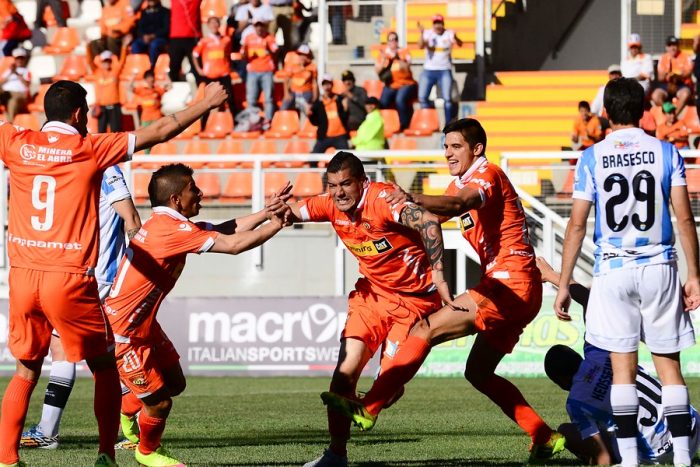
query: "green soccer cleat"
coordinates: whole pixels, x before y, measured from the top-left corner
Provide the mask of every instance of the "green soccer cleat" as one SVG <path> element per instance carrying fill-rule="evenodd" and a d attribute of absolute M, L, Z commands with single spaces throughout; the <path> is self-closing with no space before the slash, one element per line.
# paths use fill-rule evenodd
<path fill-rule="evenodd" d="M 530 464 L 540 464 L 544 462 L 565 449 L 566 439 L 562 434 L 556 431 L 553 431 L 548 441 L 544 444 L 537 445 L 533 444 L 530 447 L 530 454 L 528 462 Z"/>
<path fill-rule="evenodd" d="M 97 459 L 95 462 L 95 467 L 118 467 L 118 465 L 115 460 L 113 460 L 110 456 L 105 453 L 100 453 L 102 454 L 99 454 Z"/>
<path fill-rule="evenodd" d="M 373 428 L 377 420 L 377 416 L 370 414 L 361 403 L 341 396 L 332 392 L 322 392 L 321 397 L 324 404 L 348 418 L 362 431 L 368 431 Z"/>
<path fill-rule="evenodd" d="M 120 422 L 123 435 L 128 440 L 133 443 L 139 443 L 139 427 L 137 417 L 136 415 L 130 417 L 124 414 L 120 414 Z"/>
<path fill-rule="evenodd" d="M 185 464 L 171 457 L 167 450 L 160 445 L 157 450 L 148 454 L 141 453 L 139 449 L 136 449 L 135 454 L 135 459 L 142 465 L 146 467 L 186 467 Z"/>
<path fill-rule="evenodd" d="M 27 467 L 25 463 L 23 461 L 19 461 L 17 462 L 12 464 L 8 464 L 0 463 L 0 467 Z"/>

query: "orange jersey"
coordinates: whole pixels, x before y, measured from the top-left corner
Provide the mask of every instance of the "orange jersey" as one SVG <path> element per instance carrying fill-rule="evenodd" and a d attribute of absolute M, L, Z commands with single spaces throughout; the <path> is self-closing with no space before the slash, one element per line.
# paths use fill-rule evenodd
<path fill-rule="evenodd" d="M 681 51 L 678 55 L 674 57 L 667 53 L 664 53 L 660 58 L 657 65 L 657 74 L 661 75 L 668 73 L 670 76 L 676 74 L 684 77 L 684 84 L 692 86 L 692 79 L 693 61 L 688 55 Z M 668 82 L 668 76 L 664 81 Z"/>
<path fill-rule="evenodd" d="M 141 118 L 143 122 L 156 120 L 162 117 L 161 106 L 161 99 L 166 90 L 159 86 L 155 86 L 152 88 L 145 86 L 134 88 L 134 93 L 138 98 L 138 103 L 142 109 Z"/>
<path fill-rule="evenodd" d="M 328 122 L 328 126 L 326 134 L 328 138 L 348 134 L 340 118 L 338 111 L 336 96 L 328 97 L 325 95 L 321 97 L 326 113 Z"/>
<path fill-rule="evenodd" d="M 108 3 L 103 6 L 99 23 L 102 36 L 120 37 L 128 33 L 134 25 L 135 19 L 134 13 L 128 0 L 122 0 L 113 5 Z"/>
<path fill-rule="evenodd" d="M 201 39 L 193 50 L 193 56 L 201 58 L 203 73 L 205 77 L 213 79 L 221 78 L 227 76 L 230 72 L 231 39 L 226 36 L 215 36 L 211 35 Z"/>
<path fill-rule="evenodd" d="M 685 149 L 689 147 L 689 131 L 684 121 L 677 121 L 673 124 L 669 126 L 666 122 L 656 127 L 656 138 L 670 142 L 679 149 Z"/>
<path fill-rule="evenodd" d="M 7 123 L 0 125 L 0 156 L 10 171 L 10 190 L 8 236 L 8 252 L 11 266 L 47 271 L 78 273 L 93 273 L 97 263 L 99 235 L 98 210 L 103 169 L 129 159 L 134 151 L 135 136 L 125 133 L 100 134 L 80 136 L 72 126 L 58 122 L 47 122 L 41 132 L 22 129 Z"/>
<path fill-rule="evenodd" d="M 373 182 L 366 188 L 353 216 L 344 213 L 336 208 L 331 197 L 327 194 L 316 196 L 301 202 L 302 221 L 331 222 L 340 239 L 359 261 L 360 273 L 374 286 L 391 293 L 400 292 L 411 294 L 421 294 L 431 291 L 433 287 L 430 264 L 419 232 L 399 223 L 399 217 L 406 204 L 399 204 L 392 208 L 383 198 L 394 189 L 391 185 Z"/>
<path fill-rule="evenodd" d="M 248 61 L 247 67 L 247 71 L 258 72 L 273 72 L 275 69 L 275 62 L 272 54 L 277 51 L 278 47 L 276 43 L 273 35 L 269 34 L 265 36 L 260 36 L 256 33 L 251 33 L 244 38 L 243 43 L 244 55 Z"/>
<path fill-rule="evenodd" d="M 204 230 L 203 225 L 194 223 L 172 209 L 160 206 L 153 208 L 153 214 L 142 226 L 138 233 L 131 241 L 121 262 L 110 294 L 105 303 L 105 310 L 115 335 L 117 343 L 141 344 L 159 336 L 159 326 L 155 320 L 158 309 L 165 296 L 171 291 L 184 268 L 187 254 L 207 252 L 212 247 L 219 233 Z"/>
<path fill-rule="evenodd" d="M 313 84 L 317 78 L 317 69 L 315 64 L 311 63 L 304 65 L 301 61 L 300 55 L 295 52 L 290 52 L 285 56 L 283 74 L 290 79 L 289 87 L 290 91 L 300 93 L 313 91 Z"/>
<path fill-rule="evenodd" d="M 573 133 L 577 135 L 579 139 L 579 143 L 584 147 L 589 147 L 596 143 L 602 136 L 602 127 L 599 118 L 593 114 L 588 122 L 584 121 L 583 116 L 578 115 L 574 123 Z"/>
<path fill-rule="evenodd" d="M 96 104 L 104 106 L 108 106 L 120 104 L 119 83 L 119 79 L 120 67 L 114 67 L 108 71 L 99 67 L 95 72 L 95 96 Z"/>
<path fill-rule="evenodd" d="M 386 49 L 380 52 L 377 62 L 384 68 L 391 64 L 392 81 L 389 88 L 398 89 L 405 86 L 416 84 L 410 69 L 411 60 L 411 56 L 408 49 L 401 49 L 394 52 L 387 47 Z M 402 69 L 400 61 L 404 62 L 408 65 L 408 69 Z"/>
<path fill-rule="evenodd" d="M 482 271 L 485 275 L 498 279 L 524 279 L 539 278 L 539 272 L 536 266 L 534 250 L 530 243 L 528 229 L 524 212 L 515 189 L 501 168 L 482 157 L 476 160 L 465 174 L 451 183 L 446 190 L 446 195 L 456 195 L 464 186 L 478 191 L 482 199 L 482 205 L 461 215 L 459 221 L 463 236 L 479 255 Z"/>

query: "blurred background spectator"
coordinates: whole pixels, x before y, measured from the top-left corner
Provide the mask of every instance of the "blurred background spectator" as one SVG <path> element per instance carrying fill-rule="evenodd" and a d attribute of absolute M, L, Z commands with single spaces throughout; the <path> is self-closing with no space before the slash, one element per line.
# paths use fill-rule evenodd
<path fill-rule="evenodd" d="M 602 139 L 603 134 L 600 119 L 591 112 L 591 107 L 587 101 L 580 101 L 578 105 L 579 114 L 576 118 L 574 124 L 572 138 L 571 137 L 573 150 L 583 150 L 591 146 Z M 570 162 L 576 163 L 576 159 L 571 159 Z"/>
<path fill-rule="evenodd" d="M 124 63 L 126 59 L 126 50 L 128 45 L 125 41 L 118 57 L 108 50 L 104 50 L 98 57 L 98 66 L 94 73 L 95 77 L 95 105 L 93 108 L 93 114 L 98 120 L 98 132 L 102 133 L 106 132 L 108 127 L 112 132 L 119 132 L 122 128 L 122 115 L 119 88 L 119 76 Z M 118 62 L 114 63 L 115 56 Z"/>
<path fill-rule="evenodd" d="M 146 6 L 136 24 L 136 37 L 131 47 L 132 53 L 148 53 L 151 64 L 151 68 L 155 67 L 156 61 L 159 55 L 165 51 L 167 45 L 170 28 L 170 10 L 162 6 L 160 0 L 146 0 Z"/>
<path fill-rule="evenodd" d="M 420 34 L 417 47 L 425 49 L 425 56 L 424 69 L 419 79 L 419 85 L 418 96 L 421 108 L 430 108 L 429 96 L 433 87 L 437 84 L 444 102 L 445 121 L 450 122 L 454 116 L 451 94 L 453 78 L 452 73 L 452 63 L 451 52 L 453 45 L 462 46 L 463 42 L 453 31 L 445 28 L 444 17 L 438 14 L 432 18 L 432 29 L 426 30 L 418 23 Z"/>
<path fill-rule="evenodd" d="M 201 35 L 201 17 L 200 8 L 201 0 L 171 0 L 170 40 L 168 49 L 170 61 L 170 67 L 169 76 L 171 81 L 179 81 L 184 79 L 181 72 L 183 60 L 187 57 L 196 80 L 199 80 L 194 63 L 192 52 Z"/>
<path fill-rule="evenodd" d="M 290 52 L 285 56 L 283 74 L 285 80 L 284 85 L 284 95 L 282 105 L 282 110 L 287 110 L 295 108 L 302 114 L 306 114 L 308 106 L 318 99 L 317 70 L 316 66 L 312 61 L 312 54 L 310 49 L 307 45 L 301 44 L 295 52 Z"/>
<path fill-rule="evenodd" d="M 0 85 L 2 88 L 2 97 L 1 102 L 5 107 L 6 120 L 12 122 L 18 113 L 26 113 L 30 95 L 30 89 L 31 75 L 27 67 L 29 58 L 26 50 L 22 48 L 17 48 L 12 52 L 13 62 L 0 78 Z"/>
<path fill-rule="evenodd" d="M 601 117 L 605 114 L 604 103 L 604 95 L 605 83 L 598 88 L 598 89 L 595 97 L 591 103 L 590 108 L 591 112 L 597 116 Z M 608 67 L 608 81 L 620 78 L 622 75 L 621 67 L 617 64 L 613 64 Z"/>
<path fill-rule="evenodd" d="M 46 8 L 49 7 L 53 14 L 58 27 L 66 27 L 66 21 L 69 11 L 66 6 L 64 9 L 64 3 L 60 0 L 37 0 L 36 18 L 34 24 L 34 29 L 42 28 L 46 28 L 47 26 L 44 20 L 44 13 Z"/>
<path fill-rule="evenodd" d="M 354 131 L 358 129 L 360 125 L 364 120 L 366 115 L 365 104 L 367 100 L 367 93 L 365 89 L 356 85 L 356 80 L 353 72 L 349 70 L 345 70 L 341 75 L 341 79 L 343 83 L 343 106 L 348 115 L 346 127 L 348 131 Z"/>
<path fill-rule="evenodd" d="M 693 85 L 692 81 L 693 63 L 690 57 L 679 49 L 679 39 L 674 36 L 668 36 L 666 43 L 666 51 L 660 58 L 657 65 L 657 76 L 658 84 L 656 89 L 652 93 L 652 99 L 655 104 L 659 106 L 675 97 L 677 101 L 675 105 L 677 114 L 681 112 L 692 94 L 691 90 Z"/>
<path fill-rule="evenodd" d="M 22 16 L 14 5 L 11 0 L 0 0 L 0 26 L 2 29 L 2 51 L 4 56 L 10 56 L 23 40 L 31 39 L 32 33 Z"/>
<path fill-rule="evenodd" d="M 105 50 L 109 50 L 112 54 L 119 55 L 125 38 L 130 32 L 135 22 L 135 17 L 133 9 L 127 0 L 107 0 L 107 4 L 102 7 L 102 15 L 99 22 L 101 37 L 91 42 L 88 48 L 88 61 L 91 62 Z"/>
<path fill-rule="evenodd" d="M 642 52 L 642 44 L 639 34 L 631 34 L 628 39 L 627 43 L 628 49 L 628 56 L 622 61 L 621 66 L 622 75 L 627 78 L 633 78 L 638 80 L 647 94 L 650 90 L 651 82 L 654 72 L 652 57 Z"/>
<path fill-rule="evenodd" d="M 135 81 L 132 80 L 130 87 L 133 93 L 137 97 L 140 127 L 147 127 L 155 121 L 163 116 L 161 109 L 161 102 L 162 96 L 173 86 L 169 82 L 162 86 L 157 84 L 153 70 L 148 70 L 144 73 L 143 80 L 143 85 L 135 86 Z"/>
<path fill-rule="evenodd" d="M 275 54 L 278 48 L 274 38 L 268 31 L 268 24 L 261 15 L 253 18 L 254 31 L 243 38 L 243 57 L 248 63 L 246 69 L 247 73 L 246 82 L 246 98 L 249 106 L 256 106 L 261 90 L 264 97 L 264 111 L 267 125 L 272 119 L 274 110 L 273 93 L 273 80 L 275 67 Z"/>
<path fill-rule="evenodd" d="M 669 102 L 665 102 L 662 106 L 664 121 L 656 127 L 656 137 L 671 143 L 678 149 L 689 149 L 689 134 L 696 133 L 700 132 L 700 128 L 696 127 L 689 127 L 686 122 L 678 118 L 676 106 Z"/>
<path fill-rule="evenodd" d="M 268 24 L 274 20 L 274 15 L 272 9 L 269 5 L 262 3 L 262 0 L 250 0 L 237 8 L 235 15 L 235 20 L 237 25 L 233 40 L 234 44 L 234 50 L 238 50 L 243 44 L 243 39 L 249 34 L 254 33 L 253 17 Z"/>
<path fill-rule="evenodd" d="M 292 0 L 268 0 L 273 13 L 273 19 L 269 28 L 271 34 L 275 36 L 278 29 L 282 29 L 283 41 L 283 51 L 285 52 L 292 49 L 294 45 L 292 37 L 292 17 L 294 13 L 292 2 Z"/>
<path fill-rule="evenodd" d="M 308 42 L 308 34 L 311 23 L 319 21 L 317 15 L 312 14 L 312 9 L 308 7 L 300 0 L 292 0 L 292 7 L 293 11 L 292 20 L 292 40 L 294 45 L 305 44 Z M 309 15 L 305 15 L 308 11 Z"/>
<path fill-rule="evenodd" d="M 344 149 L 349 149 L 348 139 L 347 118 L 347 114 L 343 106 L 343 97 L 333 92 L 333 77 L 329 74 L 324 74 L 321 80 L 323 94 L 320 99 L 316 101 L 310 109 L 308 116 L 312 124 L 317 125 L 317 133 L 316 142 L 311 153 L 324 153 L 327 149 L 332 147 L 337 150 Z"/>
<path fill-rule="evenodd" d="M 386 140 L 384 132 L 384 124 L 383 119 L 379 110 L 379 100 L 375 97 L 368 97 L 365 105 L 366 117 L 358 129 L 356 134 L 351 140 L 353 147 L 358 150 L 382 150 L 386 148 Z"/>
<path fill-rule="evenodd" d="M 399 114 L 400 126 L 401 131 L 408 128 L 413 114 L 413 105 L 417 95 L 418 86 L 414 79 L 410 68 L 411 62 L 411 56 L 408 49 L 399 49 L 398 35 L 395 31 L 387 34 L 387 46 L 381 50 L 375 65 L 375 69 L 380 79 L 384 84 L 380 100 L 381 108 L 396 107 Z"/>

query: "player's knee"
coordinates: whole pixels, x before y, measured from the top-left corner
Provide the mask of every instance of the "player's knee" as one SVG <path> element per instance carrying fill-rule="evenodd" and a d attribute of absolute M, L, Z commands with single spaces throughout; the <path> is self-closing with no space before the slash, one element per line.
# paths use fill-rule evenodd
<path fill-rule="evenodd" d="M 473 386 L 478 389 L 484 383 L 487 378 L 491 376 L 490 374 L 484 374 L 484 372 L 479 370 L 471 365 L 467 364 L 464 372 L 464 376 L 467 381 Z"/>
<path fill-rule="evenodd" d="M 36 360 L 18 360 L 16 364 L 16 369 L 15 374 L 20 377 L 26 380 L 33 381 L 38 380 L 41 373 L 42 363 L 43 365 L 43 359 L 38 359 Z"/>
<path fill-rule="evenodd" d="M 423 319 L 419 321 L 411 328 L 410 335 L 418 337 L 430 342 L 431 334 L 431 329 L 427 320 Z"/>
<path fill-rule="evenodd" d="M 166 418 L 168 415 L 172 407 L 172 400 L 169 396 L 156 401 L 148 401 L 144 400 L 144 408 L 147 415 L 151 417 L 162 418 Z"/>

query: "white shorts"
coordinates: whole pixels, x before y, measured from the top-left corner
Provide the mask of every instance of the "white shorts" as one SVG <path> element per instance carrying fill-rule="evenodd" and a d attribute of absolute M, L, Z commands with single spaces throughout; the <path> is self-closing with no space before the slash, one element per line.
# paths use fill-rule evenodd
<path fill-rule="evenodd" d="M 694 345 L 695 341 L 693 328 L 690 315 L 684 311 L 682 289 L 675 262 L 668 264 L 657 264 L 613 271 L 594 277 L 587 309 L 586 330 L 586 339 L 592 344 L 607 351 L 623 353 L 638 351 L 639 341 L 645 342 L 651 352 L 661 354 L 674 353 Z"/>

